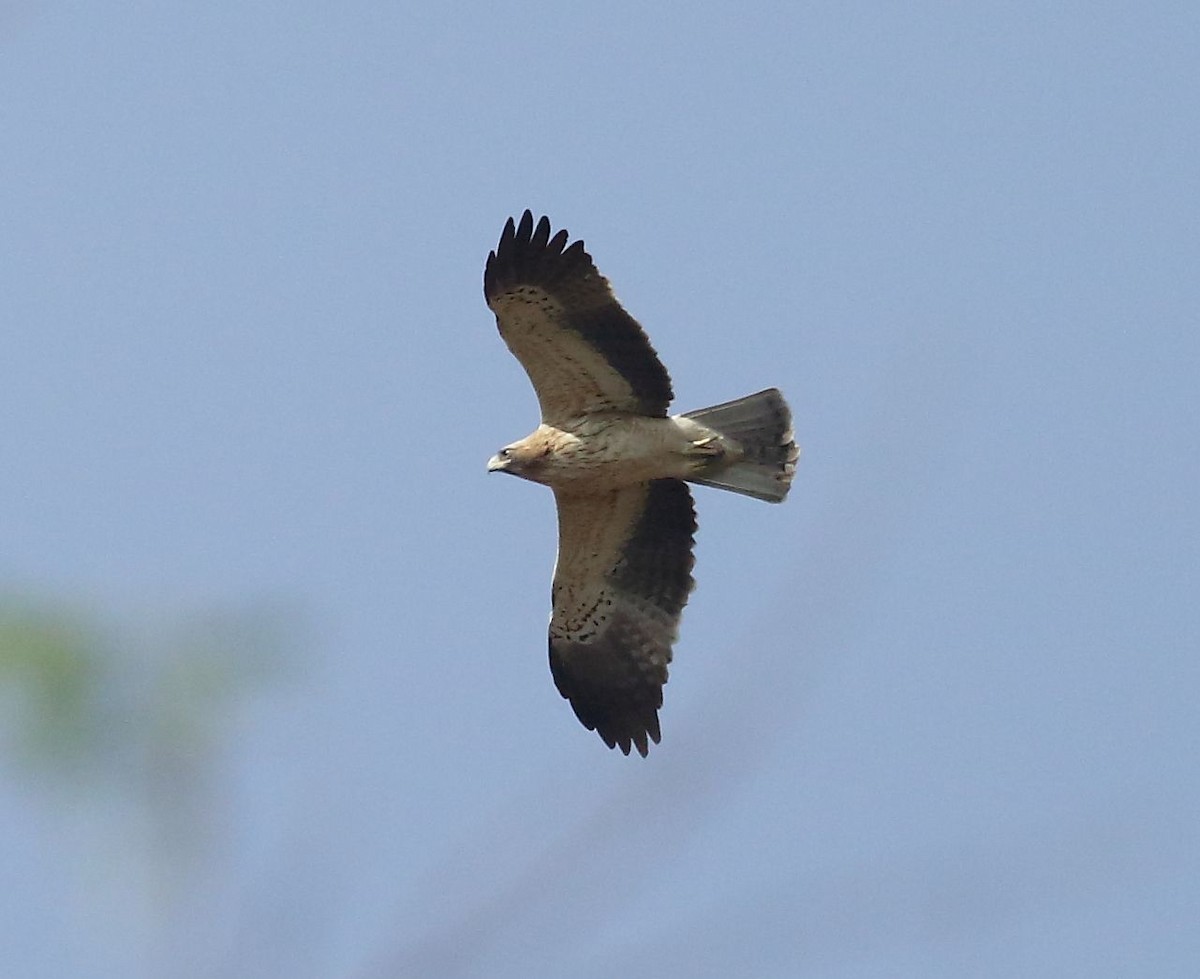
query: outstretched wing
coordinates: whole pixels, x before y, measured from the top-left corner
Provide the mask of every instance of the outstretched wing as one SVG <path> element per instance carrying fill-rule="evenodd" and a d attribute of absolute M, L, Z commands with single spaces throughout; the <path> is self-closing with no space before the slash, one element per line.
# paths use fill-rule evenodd
<path fill-rule="evenodd" d="M 693 536 L 696 524 L 691 494 L 682 480 L 662 479 L 602 494 L 588 495 L 556 491 L 560 539 L 553 585 L 553 609 L 550 626 L 549 659 L 555 684 L 586 728 L 595 730 L 610 748 L 618 746 L 627 755 L 633 745 L 645 757 L 649 740 L 660 741 L 658 711 L 682 611 L 693 585 Z"/>
<path fill-rule="evenodd" d="M 484 292 L 505 343 L 524 367 L 537 393 L 543 420 L 549 424 L 594 411 L 618 411 L 663 417 L 673 396 L 670 379 L 641 327 L 617 302 L 606 279 L 599 274 L 580 239 L 567 247 L 568 233 L 565 229 L 551 237 L 549 219 L 542 216 L 535 228 L 532 213 L 526 209 L 518 226 L 508 219 L 496 250 L 489 254 L 484 272 Z"/>

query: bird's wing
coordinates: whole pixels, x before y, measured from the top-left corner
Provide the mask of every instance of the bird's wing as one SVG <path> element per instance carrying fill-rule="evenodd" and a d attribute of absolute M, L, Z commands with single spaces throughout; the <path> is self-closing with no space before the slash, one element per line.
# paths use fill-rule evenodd
<path fill-rule="evenodd" d="M 568 234 L 564 228 L 551 238 L 549 220 L 542 216 L 535 228 L 532 213 L 526 210 L 518 226 L 509 218 L 496 249 L 488 255 L 484 275 L 484 292 L 505 343 L 527 371 L 538 397 L 543 421 L 550 424 L 591 412 L 611 410 L 663 417 L 673 396 L 669 377 L 640 325 L 623 309 L 579 240 L 567 247 Z"/>
<path fill-rule="evenodd" d="M 549 641 L 550 665 L 557 689 L 569 701 L 580 721 L 610 745 L 628 754 L 633 745 L 645 757 L 649 740 L 660 741 L 658 715 L 681 614 L 692 587 L 693 539 L 696 523 L 691 494 L 682 480 L 662 479 L 601 494 L 585 495 L 556 490 L 560 541 L 553 585 L 553 605 Z"/>

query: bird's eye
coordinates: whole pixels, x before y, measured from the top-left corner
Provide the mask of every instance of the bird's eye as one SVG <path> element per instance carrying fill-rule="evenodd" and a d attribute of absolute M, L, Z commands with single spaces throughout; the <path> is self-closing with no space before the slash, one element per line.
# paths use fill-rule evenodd
<path fill-rule="evenodd" d="M 500 450 L 499 456 L 506 459 L 510 458 L 512 454 L 511 449 L 506 447 Z"/>

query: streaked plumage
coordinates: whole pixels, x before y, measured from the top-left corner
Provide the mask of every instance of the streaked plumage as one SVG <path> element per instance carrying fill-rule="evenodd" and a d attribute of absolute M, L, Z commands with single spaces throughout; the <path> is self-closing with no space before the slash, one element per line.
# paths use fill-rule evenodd
<path fill-rule="evenodd" d="M 798 455 L 786 402 L 775 389 L 675 417 L 666 416 L 673 394 L 669 377 L 640 325 L 622 308 L 579 240 L 569 245 L 565 229 L 551 236 L 549 220 L 525 212 L 518 226 L 511 218 L 485 266 L 484 292 L 504 340 L 529 375 L 541 408 L 541 424 L 531 435 L 501 450 L 489 463 L 490 471 L 504 471 L 551 486 L 556 496 L 560 543 L 553 581 L 549 642 L 551 671 L 557 687 L 583 724 L 611 746 L 647 754 L 649 741 L 660 741 L 658 714 L 682 611 L 692 587 L 694 507 L 685 479 L 778 503 L 787 496 Z"/>

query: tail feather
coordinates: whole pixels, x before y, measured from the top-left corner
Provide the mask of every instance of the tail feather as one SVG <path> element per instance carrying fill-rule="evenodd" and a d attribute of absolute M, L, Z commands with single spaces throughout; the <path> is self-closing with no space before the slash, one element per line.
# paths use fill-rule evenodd
<path fill-rule="evenodd" d="M 689 478 L 690 482 L 719 488 L 771 502 L 783 502 L 789 490 L 800 450 L 794 442 L 790 411 L 782 395 L 777 389 L 772 388 L 725 403 L 685 413 L 683 417 L 694 420 L 735 444 L 738 450 L 732 463 L 727 457 L 715 459 L 710 467 Z"/>

